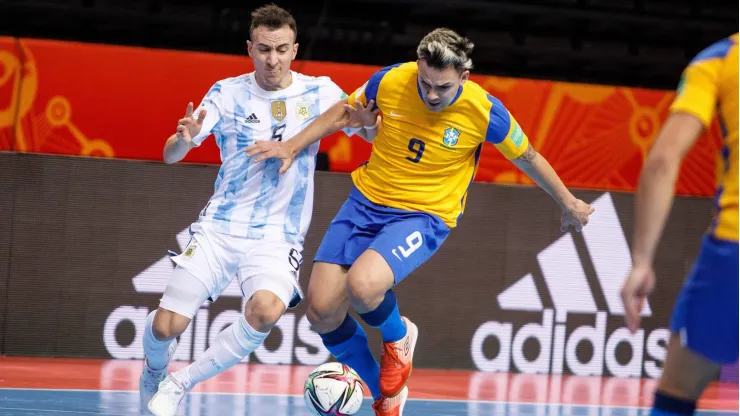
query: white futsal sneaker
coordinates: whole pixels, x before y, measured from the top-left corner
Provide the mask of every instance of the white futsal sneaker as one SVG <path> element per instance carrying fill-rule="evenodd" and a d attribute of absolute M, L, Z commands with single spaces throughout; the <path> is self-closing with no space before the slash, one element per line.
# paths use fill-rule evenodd
<path fill-rule="evenodd" d="M 181 382 L 175 378 L 171 373 L 159 385 L 158 390 L 149 403 L 148 408 L 151 413 L 156 416 L 174 416 L 179 406 L 187 391 Z"/>
<path fill-rule="evenodd" d="M 157 370 L 150 369 L 145 359 L 139 385 L 141 407 L 145 408 L 151 399 L 157 392 L 159 384 L 164 380 L 168 373 L 169 363 L 177 348 L 177 339 L 174 339 L 170 344 L 168 348 L 168 364 L 163 369 Z"/>

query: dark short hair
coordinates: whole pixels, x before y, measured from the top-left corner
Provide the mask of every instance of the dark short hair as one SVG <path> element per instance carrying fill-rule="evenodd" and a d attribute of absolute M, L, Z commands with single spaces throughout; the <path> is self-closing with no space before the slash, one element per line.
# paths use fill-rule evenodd
<path fill-rule="evenodd" d="M 253 11 L 251 14 L 250 39 L 254 30 L 259 27 L 262 26 L 266 27 L 271 30 L 277 30 L 287 25 L 294 33 L 295 37 L 297 37 L 297 25 L 293 16 L 286 10 L 274 4 L 268 4 Z"/>

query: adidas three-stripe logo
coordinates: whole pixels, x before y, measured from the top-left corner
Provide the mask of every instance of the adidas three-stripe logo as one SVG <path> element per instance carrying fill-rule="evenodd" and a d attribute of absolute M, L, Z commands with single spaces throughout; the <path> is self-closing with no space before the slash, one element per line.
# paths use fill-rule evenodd
<path fill-rule="evenodd" d="M 596 216 L 582 231 L 583 236 L 609 311 L 610 315 L 624 315 L 624 310 L 620 295 L 621 288 L 630 271 L 631 259 L 629 248 L 610 194 L 605 194 L 592 203 Z M 564 322 L 568 313 L 595 314 L 598 310 L 573 240 L 571 234 L 565 234 L 537 255 L 547 288 L 551 296 L 556 314 L 556 322 Z M 498 295 L 499 306 L 505 310 L 542 311 L 543 305 L 531 274 L 527 274 L 503 292 Z M 651 316 L 651 308 L 646 301 L 640 315 Z"/>
<path fill-rule="evenodd" d="M 536 255 L 552 306 L 544 306 L 533 275 L 528 273 L 498 295 L 497 299 L 501 312 L 481 324 L 472 336 L 470 350 L 473 363 L 478 371 L 493 371 L 510 372 L 513 367 L 520 372 L 562 374 L 568 372 L 583 376 L 600 376 L 606 374 L 619 377 L 660 377 L 670 331 L 662 327 L 641 328 L 633 335 L 623 325 L 624 309 L 620 297 L 621 288 L 630 271 L 631 259 L 629 248 L 611 194 L 605 193 L 590 204 L 596 209 L 588 225 L 582 231 L 587 252 L 606 303 L 606 309 L 598 306 L 572 236 L 568 232 Z M 646 301 L 641 312 L 642 316 L 652 316 L 652 310 Z M 498 349 L 483 348 L 493 339 L 497 340 Z M 516 311 L 529 312 L 525 321 Z M 540 317 L 534 319 L 532 312 L 538 313 Z M 571 315 L 575 322 L 566 322 Z"/>
<path fill-rule="evenodd" d="M 260 121 L 258 117 L 253 113 L 249 116 L 250 117 L 245 118 L 245 123 L 259 123 Z"/>

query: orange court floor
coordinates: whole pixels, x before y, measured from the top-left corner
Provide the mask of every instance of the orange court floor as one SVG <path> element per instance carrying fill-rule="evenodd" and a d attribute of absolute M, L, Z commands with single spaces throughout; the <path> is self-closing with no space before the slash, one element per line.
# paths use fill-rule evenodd
<path fill-rule="evenodd" d="M 415 369 L 409 384 L 409 400 L 404 412 L 404 416 L 465 415 L 649 415 L 652 396 L 658 381 L 652 379 L 492 373 L 452 370 Z M 0 357 L 0 415 L 128 415 L 142 414 L 139 403 L 138 384 L 143 361 L 57 358 Z M 240 364 L 226 372 L 195 387 L 182 402 L 177 415 L 228 415 L 309 416 L 303 397 L 303 383 L 313 367 Z M 738 415 L 738 384 L 714 382 L 698 403 L 698 415 Z M 366 390 L 367 398 L 357 416 L 373 416 L 370 397 Z M 172 362 L 169 371 L 175 371 L 188 363 Z"/>

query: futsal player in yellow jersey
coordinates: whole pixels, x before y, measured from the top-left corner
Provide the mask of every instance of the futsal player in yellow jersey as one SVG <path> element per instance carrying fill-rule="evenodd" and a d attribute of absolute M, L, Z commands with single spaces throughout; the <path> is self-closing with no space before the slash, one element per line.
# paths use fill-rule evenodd
<path fill-rule="evenodd" d="M 634 333 L 639 327 L 641 306 L 656 284 L 653 263 L 656 249 L 672 204 L 674 188 L 682 158 L 717 116 L 722 127 L 723 145 L 719 155 L 717 192 L 714 199 L 715 216 L 702 242 L 701 250 L 676 304 L 671 323 L 672 334 L 669 343 L 663 373 L 657 390 L 651 416 L 693 414 L 699 397 L 709 382 L 716 376 L 721 364 L 738 360 L 738 281 L 740 277 L 738 250 L 738 33 L 712 45 L 698 54 L 684 71 L 670 115 L 662 129 L 644 166 L 637 192 L 635 228 L 633 250 L 633 267 L 622 292 L 628 326 Z"/>
<path fill-rule="evenodd" d="M 489 142 L 551 195 L 563 208 L 561 230 L 573 225 L 579 232 L 594 209 L 571 194 L 545 159 L 534 150 L 520 126 L 499 100 L 468 79 L 471 66 L 472 43 L 451 30 L 438 29 L 425 36 L 417 49 L 418 61 L 387 67 L 373 75 L 366 84 L 351 94 L 345 106 L 339 105 L 320 116 L 307 128 L 287 142 L 261 142 L 246 150 L 258 162 L 272 156 L 283 160 L 283 171 L 292 164 L 292 158 L 311 143 L 340 127 L 375 125 L 377 108 L 383 113 L 369 161 L 351 174 L 355 187 L 329 227 L 314 260 L 314 266 L 308 289 L 308 319 L 321 336 L 325 346 L 341 362 L 353 368 L 368 385 L 376 401 L 373 406 L 378 416 L 401 415 L 408 393 L 407 385 L 419 329 L 399 313 L 396 298 L 391 289 L 436 252 L 458 221 L 464 210 L 468 188 L 474 177 L 484 143 Z M 350 304 L 368 324 L 381 330 L 383 341 L 383 353 L 380 367 L 371 354 L 365 333 L 348 311 Z"/>

